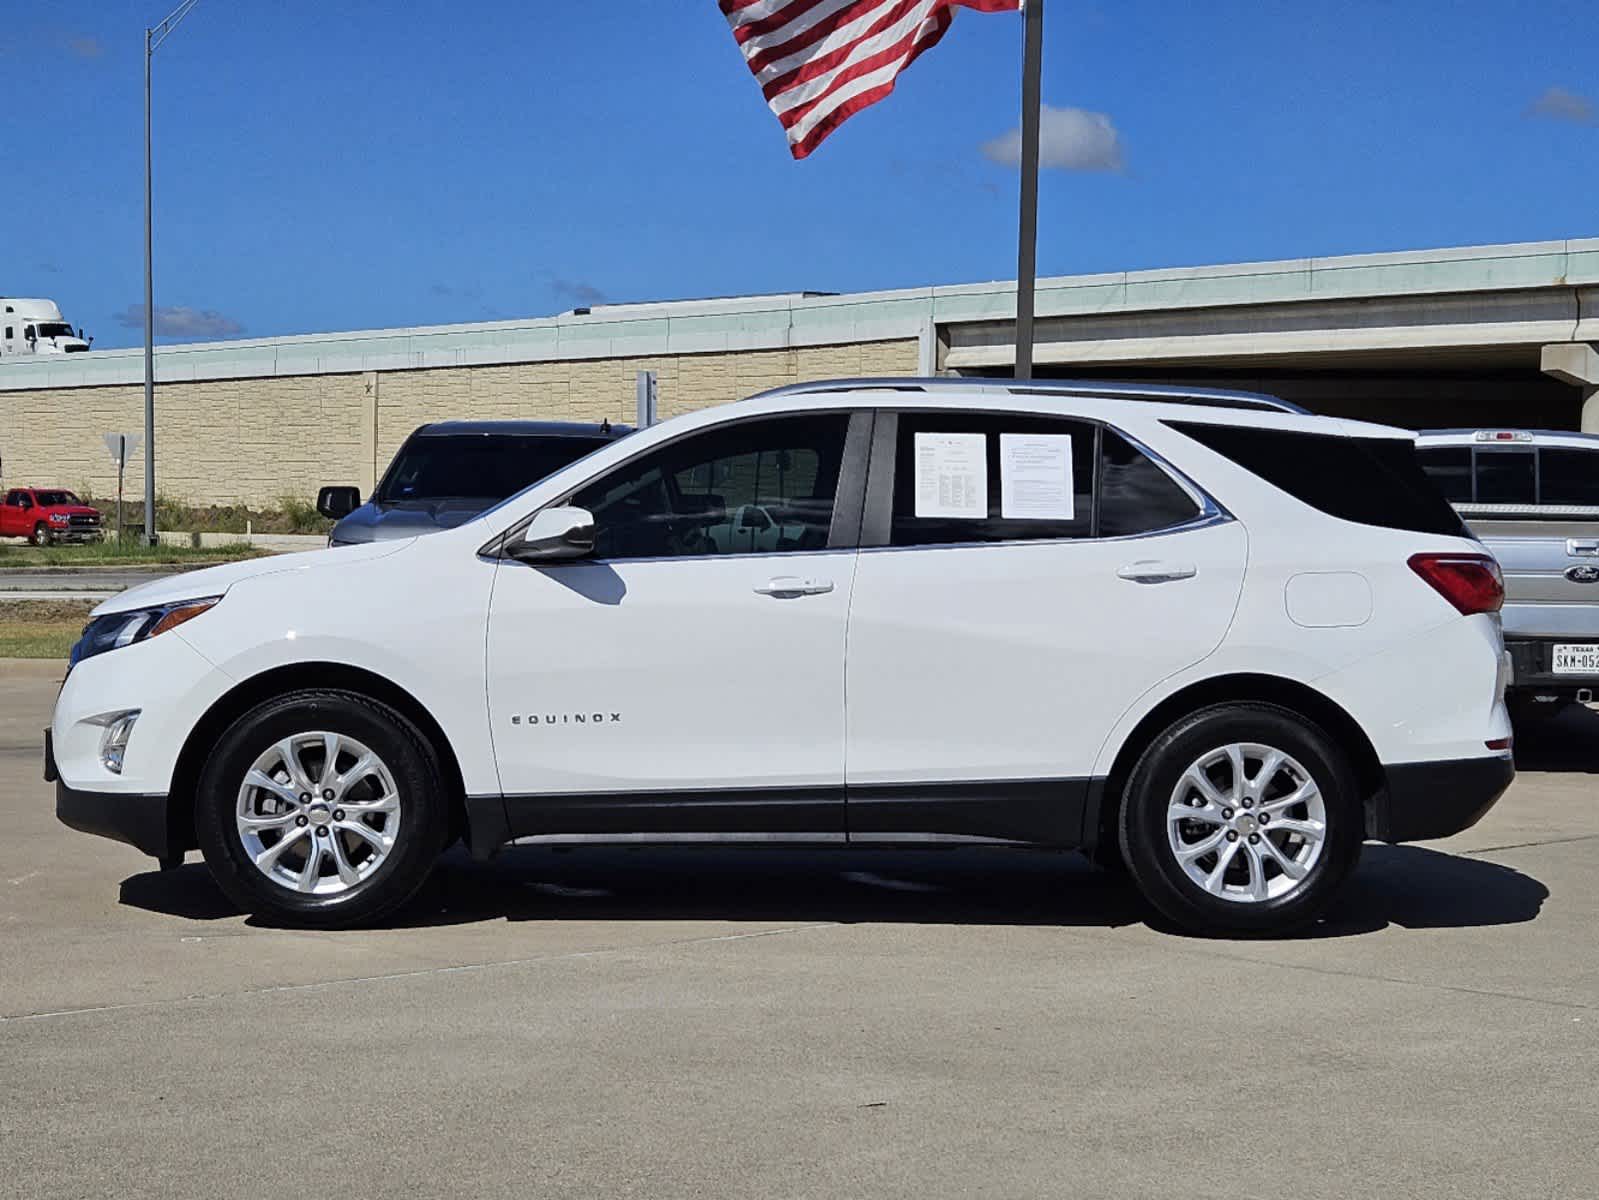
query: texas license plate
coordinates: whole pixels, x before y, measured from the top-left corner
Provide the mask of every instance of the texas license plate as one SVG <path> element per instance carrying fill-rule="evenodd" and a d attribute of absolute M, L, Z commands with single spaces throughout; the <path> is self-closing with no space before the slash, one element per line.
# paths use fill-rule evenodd
<path fill-rule="evenodd" d="M 1553 656 L 1553 673 L 1558 674 L 1599 674 L 1599 644 L 1555 644 Z"/>

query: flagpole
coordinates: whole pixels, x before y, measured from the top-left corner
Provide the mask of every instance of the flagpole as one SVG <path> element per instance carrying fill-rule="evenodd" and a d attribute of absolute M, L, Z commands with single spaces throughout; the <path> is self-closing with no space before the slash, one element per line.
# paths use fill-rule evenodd
<path fill-rule="evenodd" d="M 1015 378 L 1025 380 L 1033 377 L 1033 363 L 1041 95 L 1042 32 L 1044 0 L 1023 0 L 1025 29 L 1022 86 L 1021 147 L 1021 190 L 1018 255 Z"/>

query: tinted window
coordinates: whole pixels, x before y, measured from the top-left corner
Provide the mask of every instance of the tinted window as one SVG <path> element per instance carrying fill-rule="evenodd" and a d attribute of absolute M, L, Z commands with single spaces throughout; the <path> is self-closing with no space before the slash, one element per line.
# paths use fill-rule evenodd
<path fill-rule="evenodd" d="M 1098 535 L 1107 537 L 1137 534 L 1168 528 L 1195 519 L 1200 513 L 1198 505 L 1163 469 L 1114 430 L 1106 428 L 1102 436 Z"/>
<path fill-rule="evenodd" d="M 1540 503 L 1545 505 L 1566 506 L 1599 506 L 1599 451 L 1568 448 L 1547 447 L 1540 450 Z"/>
<path fill-rule="evenodd" d="M 1531 505 L 1535 503 L 1535 457 L 1532 448 L 1518 450 L 1479 450 L 1476 459 L 1476 502 L 1482 504 L 1515 505 Z"/>
<path fill-rule="evenodd" d="M 1086 537 L 1092 533 L 1092 494 L 1097 428 L 1087 423 L 1039 416 L 952 412 L 907 412 L 899 415 L 890 544 L 899 546 Z"/>
<path fill-rule="evenodd" d="M 745 422 L 685 438 L 629 463 L 575 494 L 570 502 L 595 514 L 597 558 L 677 557 L 819 550 L 827 547 L 848 424 L 846 414 L 820 414 Z"/>
<path fill-rule="evenodd" d="M 1282 430 L 1175 422 L 1171 426 L 1227 457 L 1283 491 L 1329 515 L 1367 525 L 1454 536 L 1468 536 L 1458 516 L 1420 468 L 1412 440 L 1389 438 L 1360 438 Z"/>
<path fill-rule="evenodd" d="M 454 498 L 504 500 L 564 466 L 608 444 L 607 439 L 487 434 L 463 434 L 436 436 L 415 436 L 407 441 L 381 483 L 374 499 L 381 503 Z"/>
<path fill-rule="evenodd" d="M 36 501 L 43 506 L 76 505 L 80 503 L 78 497 L 69 491 L 59 490 L 57 491 L 42 491 L 35 493 Z"/>
<path fill-rule="evenodd" d="M 1445 447 L 1418 450 L 1417 458 L 1426 474 L 1445 499 L 1455 503 L 1469 503 L 1473 500 L 1472 479 L 1472 451 L 1470 447 Z"/>

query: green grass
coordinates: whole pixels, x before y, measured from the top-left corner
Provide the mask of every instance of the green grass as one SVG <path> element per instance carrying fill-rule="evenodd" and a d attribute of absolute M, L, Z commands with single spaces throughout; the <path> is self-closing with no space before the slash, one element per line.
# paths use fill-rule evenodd
<path fill-rule="evenodd" d="M 106 541 L 92 544 L 36 547 L 19 542 L 0 544 L 0 567 L 64 567 L 123 566 L 173 564 L 196 566 L 261 556 L 270 551 L 241 544 L 215 547 L 163 546 L 151 547 L 133 542 Z"/>
<path fill-rule="evenodd" d="M 0 658 L 24 658 L 65 659 L 71 647 L 80 635 L 94 602 L 17 601 L 0 603 Z"/>

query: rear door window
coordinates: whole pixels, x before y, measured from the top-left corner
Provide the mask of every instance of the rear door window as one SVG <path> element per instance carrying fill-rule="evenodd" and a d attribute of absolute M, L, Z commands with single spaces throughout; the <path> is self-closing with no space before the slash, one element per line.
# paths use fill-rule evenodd
<path fill-rule="evenodd" d="M 1091 421 L 1037 414 L 984 411 L 903 411 L 887 419 L 895 421 L 892 500 L 870 544 L 927 546 L 1132 536 L 1180 527 L 1202 516 L 1201 500 L 1152 457 L 1115 429 Z"/>
<path fill-rule="evenodd" d="M 1098 428 L 1089 422 L 1035 415 L 950 410 L 900 413 L 898 420 L 890 542 L 894 547 L 1090 537 L 1093 529 L 1093 488 Z"/>

